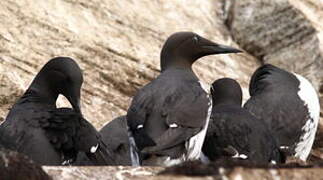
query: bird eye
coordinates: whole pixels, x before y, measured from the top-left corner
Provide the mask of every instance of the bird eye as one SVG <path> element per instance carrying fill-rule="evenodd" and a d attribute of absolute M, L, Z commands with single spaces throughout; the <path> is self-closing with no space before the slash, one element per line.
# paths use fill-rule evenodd
<path fill-rule="evenodd" d="M 195 36 L 192 38 L 195 43 L 199 42 L 198 41 L 198 38 L 199 37 Z"/>

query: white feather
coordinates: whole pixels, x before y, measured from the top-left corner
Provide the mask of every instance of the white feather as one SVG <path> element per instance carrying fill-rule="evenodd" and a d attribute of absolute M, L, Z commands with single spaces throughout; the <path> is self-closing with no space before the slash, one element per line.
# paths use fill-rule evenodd
<path fill-rule="evenodd" d="M 274 165 L 278 164 L 277 163 L 275 160 L 271 160 L 270 163 Z"/>
<path fill-rule="evenodd" d="M 98 143 L 96 146 L 92 146 L 90 150 L 91 153 L 95 153 L 99 145 Z"/>
<path fill-rule="evenodd" d="M 305 133 L 301 135 L 300 140 L 300 142 L 296 145 L 295 152 L 295 157 L 297 157 L 304 161 L 306 161 L 306 160 L 309 155 L 315 138 L 315 134 L 317 130 L 319 120 L 320 106 L 318 96 L 315 90 L 309 81 L 300 75 L 296 74 L 293 74 L 296 76 L 300 83 L 299 88 L 298 95 L 302 100 L 307 107 L 308 109 L 309 117 L 302 129 Z"/>
<path fill-rule="evenodd" d="M 238 153 L 233 156 L 231 157 L 234 158 L 247 159 L 248 157 L 248 156 L 244 154 L 240 154 Z"/>
<path fill-rule="evenodd" d="M 144 127 L 141 123 L 140 125 L 137 126 L 137 129 L 140 129 Z"/>
<path fill-rule="evenodd" d="M 289 149 L 289 146 L 280 146 L 280 149 Z"/>
<path fill-rule="evenodd" d="M 244 154 L 240 154 L 235 148 L 230 145 L 228 148 L 232 149 L 235 153 L 232 157 L 233 158 L 247 159 L 248 157 L 248 156 Z"/>
<path fill-rule="evenodd" d="M 189 139 L 185 144 L 187 152 L 186 156 L 186 160 L 193 160 L 200 159 L 202 150 L 202 148 L 207 130 L 212 110 L 212 99 L 210 96 L 209 92 L 210 92 L 209 88 L 205 88 L 208 87 L 200 81 L 201 87 L 204 89 L 207 94 L 207 97 L 209 100 L 208 106 L 209 105 L 207 112 L 206 122 L 201 131 L 197 134 Z"/>
<path fill-rule="evenodd" d="M 177 128 L 179 126 L 175 123 L 171 124 L 168 126 L 171 128 Z"/>

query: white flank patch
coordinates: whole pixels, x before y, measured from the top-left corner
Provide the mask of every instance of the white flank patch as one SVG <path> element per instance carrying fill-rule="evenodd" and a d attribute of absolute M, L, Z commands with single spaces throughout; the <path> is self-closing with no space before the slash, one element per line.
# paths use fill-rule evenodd
<path fill-rule="evenodd" d="M 140 129 L 144 127 L 141 123 L 140 125 L 137 126 L 137 129 Z"/>
<path fill-rule="evenodd" d="M 289 146 L 280 146 L 280 149 L 289 149 Z"/>
<path fill-rule="evenodd" d="M 304 105 L 308 107 L 307 108 L 309 113 L 309 118 L 306 122 L 306 123 L 301 130 L 306 131 L 301 135 L 299 143 L 296 146 L 295 150 L 295 154 L 294 156 L 304 161 L 306 161 L 306 160 L 310 153 L 314 140 L 318 125 L 319 120 L 320 106 L 318 96 L 315 90 L 309 81 L 300 75 L 294 73 L 294 74 L 300 82 L 299 88 L 298 95 L 304 102 Z"/>
<path fill-rule="evenodd" d="M 271 160 L 270 163 L 274 165 L 278 164 L 277 163 L 275 160 Z"/>
<path fill-rule="evenodd" d="M 131 158 L 132 166 L 140 166 L 139 157 L 138 153 L 137 152 L 137 148 L 133 135 L 132 137 L 132 133 L 128 127 L 129 146 L 130 144 L 130 154 Z"/>
<path fill-rule="evenodd" d="M 201 151 L 205 138 L 206 133 L 210 118 L 212 110 L 212 99 L 210 96 L 210 89 L 205 86 L 200 80 L 199 83 L 200 83 L 202 88 L 204 89 L 207 94 L 207 98 L 209 99 L 209 104 L 208 102 L 209 107 L 207 113 L 206 122 L 201 131 L 197 134 L 189 139 L 189 141 L 186 141 L 185 145 L 186 151 L 187 149 L 186 160 L 195 160 L 200 159 L 201 155 Z"/>
<path fill-rule="evenodd" d="M 179 126 L 175 123 L 171 124 L 168 126 L 171 128 L 177 128 Z"/>
<path fill-rule="evenodd" d="M 248 157 L 248 156 L 244 154 L 240 154 L 235 148 L 230 145 L 227 147 L 229 148 L 235 152 L 235 153 L 232 157 L 231 155 L 232 158 L 247 159 Z"/>
<path fill-rule="evenodd" d="M 231 157 L 234 158 L 247 159 L 248 158 L 247 155 L 243 154 L 240 154 L 237 152 L 238 153 Z"/>
<path fill-rule="evenodd" d="M 95 145 L 97 146 L 92 146 L 90 150 L 91 153 L 95 153 L 98 148 L 99 144 Z"/>

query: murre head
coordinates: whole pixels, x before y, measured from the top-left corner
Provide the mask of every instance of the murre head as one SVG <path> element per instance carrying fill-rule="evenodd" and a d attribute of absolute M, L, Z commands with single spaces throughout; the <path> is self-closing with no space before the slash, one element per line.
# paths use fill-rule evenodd
<path fill-rule="evenodd" d="M 56 57 L 47 62 L 36 76 L 29 88 L 29 90 L 35 91 L 38 96 L 43 99 L 49 103 L 55 103 L 59 94 L 64 95 L 68 99 L 72 106 L 75 111 L 80 112 L 80 92 L 83 81 L 82 71 L 75 61 L 73 59 L 66 57 Z"/>
<path fill-rule="evenodd" d="M 238 82 L 232 79 L 228 78 L 223 78 L 217 80 L 212 83 L 211 91 L 213 103 L 214 107 L 215 106 L 219 104 L 229 104 L 241 106 L 242 102 L 242 91 L 240 86 Z"/>
<path fill-rule="evenodd" d="M 161 53 L 161 71 L 163 71 L 167 68 L 172 66 L 179 67 L 190 68 L 193 63 L 198 59 L 204 56 L 215 54 L 236 53 L 243 52 L 239 50 L 232 47 L 227 46 L 218 44 L 213 42 L 198 35 L 192 32 L 178 32 L 173 34 L 168 38 L 163 46 Z"/>

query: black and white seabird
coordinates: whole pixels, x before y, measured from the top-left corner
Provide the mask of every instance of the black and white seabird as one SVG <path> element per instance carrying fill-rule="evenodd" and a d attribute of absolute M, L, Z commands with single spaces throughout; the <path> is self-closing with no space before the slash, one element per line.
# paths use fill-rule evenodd
<path fill-rule="evenodd" d="M 150 165 L 170 165 L 179 163 L 188 160 L 199 159 L 212 107 L 212 100 L 209 96 L 208 89 L 205 89 L 195 74 L 192 69 L 192 64 L 201 57 L 214 54 L 231 53 L 237 53 L 241 51 L 234 48 L 218 44 L 210 41 L 192 32 L 179 32 L 170 36 L 165 43 L 162 49 L 160 62 L 161 66 L 161 74 L 155 79 L 138 91 L 134 97 L 127 113 L 127 121 L 129 128 L 129 138 L 133 165 L 145 164 L 146 159 Z M 156 159 L 154 162 L 149 161 L 150 157 Z"/>
<path fill-rule="evenodd" d="M 223 158 L 235 158 L 257 164 L 280 163 L 281 161 L 280 153 L 278 145 L 263 121 L 260 121 L 245 109 L 241 107 L 242 103 L 242 91 L 239 83 L 232 79 L 228 78 L 223 78 L 212 82 L 211 91 L 213 106 L 209 124 L 202 150 L 204 154 L 209 160 L 214 161 Z"/>
<path fill-rule="evenodd" d="M 318 125 L 320 108 L 318 96 L 315 90 L 309 81 L 300 75 L 288 72 L 284 70 L 269 64 L 266 64 L 257 69 L 252 76 L 249 87 L 250 99 L 245 103 L 244 108 L 245 108 L 258 118 L 263 120 L 273 133 L 273 136 L 276 138 L 281 150 L 286 153 L 285 156 L 293 156 L 302 160 L 305 161 L 309 155 L 313 144 Z"/>
<path fill-rule="evenodd" d="M 28 156 L 36 162 L 43 165 L 59 165 L 71 162 L 75 160 L 78 151 L 83 151 L 89 155 L 89 158 L 99 163 L 103 163 L 110 160 L 109 154 L 104 148 L 104 144 L 100 141 L 98 133 L 92 125 L 83 118 L 80 108 L 80 91 L 83 81 L 82 71 L 73 59 L 65 57 L 58 57 L 49 61 L 40 71 L 36 76 L 29 87 L 21 98 L 14 104 L 7 117 L 0 127 L 0 135 L 9 138 L 14 144 L 9 146 L 17 148 L 15 150 Z M 59 94 L 64 95 L 69 101 L 73 108 L 56 108 L 56 101 Z M 7 144 L 0 142 L 6 148 Z"/>

